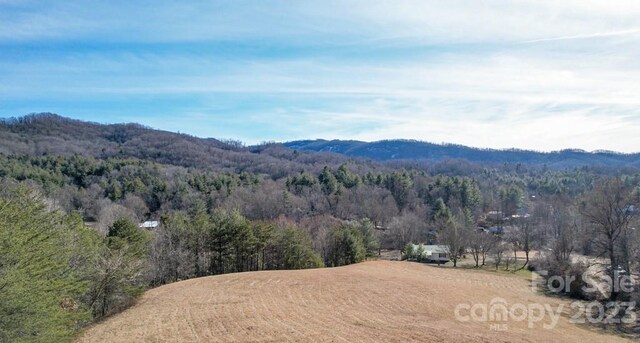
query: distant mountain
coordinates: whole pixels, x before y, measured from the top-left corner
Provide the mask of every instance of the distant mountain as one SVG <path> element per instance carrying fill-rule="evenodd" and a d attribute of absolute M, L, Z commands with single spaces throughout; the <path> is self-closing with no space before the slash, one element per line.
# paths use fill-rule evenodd
<path fill-rule="evenodd" d="M 419 160 L 440 161 L 448 159 L 462 159 L 473 162 L 492 163 L 500 163 L 545 164 L 549 166 L 562 168 L 589 165 L 601 165 L 617 167 L 640 167 L 640 154 L 626 154 L 606 151 L 590 152 L 579 150 L 565 150 L 547 153 L 514 149 L 506 150 L 482 149 L 450 144 L 436 144 L 413 140 L 385 140 L 374 142 L 367 142 L 348 140 L 303 140 L 284 143 L 284 145 L 292 149 L 301 151 L 330 152 L 343 155 L 380 161 L 401 160 Z"/>
<path fill-rule="evenodd" d="M 548 153 L 520 150 L 503 150 L 481 149 L 449 144 L 436 144 L 412 140 L 386 140 L 374 142 L 331 140 L 303 140 L 279 144 L 275 143 L 246 147 L 234 141 L 223 141 L 211 138 L 200 138 L 184 134 L 152 129 L 139 124 L 102 124 L 71 119 L 49 113 L 40 113 L 17 118 L 0 119 L 0 154 L 31 155 L 87 155 L 99 158 L 119 157 L 143 159 L 165 164 L 209 169 L 219 171 L 264 173 L 277 177 L 290 174 L 292 170 L 317 169 L 325 165 L 337 165 L 353 158 L 372 165 L 389 161 L 441 161 L 455 159 L 484 164 L 520 163 L 534 165 L 546 165 L 553 168 L 566 168 L 601 165 L 615 168 L 628 167 L 640 168 L 640 154 L 626 154 L 603 151 L 593 153 L 577 150 L 566 150 Z"/>
<path fill-rule="evenodd" d="M 291 150 L 278 144 L 270 144 L 247 148 L 233 141 L 227 142 L 209 138 L 200 138 L 184 134 L 158 130 L 132 123 L 122 124 L 102 124 L 72 119 L 49 113 L 40 113 L 17 118 L 0 119 L 0 154 L 37 156 L 44 155 L 58 155 L 67 156 L 76 154 L 98 158 L 108 158 L 113 157 L 142 159 L 164 164 L 236 173 L 244 171 L 269 174 L 274 177 L 286 175 L 292 170 L 301 170 L 312 165 L 321 168 L 325 164 L 334 165 L 348 159 L 342 156 L 316 153 L 296 154 Z"/>

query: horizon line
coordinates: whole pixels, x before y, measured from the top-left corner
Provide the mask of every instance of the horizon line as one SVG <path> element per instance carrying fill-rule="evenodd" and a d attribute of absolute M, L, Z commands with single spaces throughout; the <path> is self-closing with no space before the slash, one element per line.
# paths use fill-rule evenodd
<path fill-rule="evenodd" d="M 247 148 L 270 144 L 276 144 L 285 145 L 291 143 L 306 141 L 345 142 L 353 142 L 369 144 L 385 142 L 410 142 L 428 144 L 440 146 L 452 146 L 476 150 L 498 152 L 526 152 L 542 154 L 551 154 L 567 152 L 572 152 L 595 155 L 598 154 L 604 154 L 628 156 L 640 155 L 640 151 L 632 152 L 624 152 L 604 149 L 588 150 L 577 148 L 564 148 L 556 150 L 539 150 L 515 147 L 505 148 L 500 148 L 473 146 L 450 142 L 435 142 L 426 140 L 411 138 L 392 138 L 376 140 L 344 139 L 320 138 L 322 137 L 296 139 L 290 140 L 265 140 L 252 144 L 243 141 L 239 139 L 228 137 L 224 137 L 202 136 L 186 132 L 158 128 L 138 122 L 102 122 L 91 120 L 85 120 L 69 117 L 52 112 L 33 112 L 20 116 L 0 117 L 0 123 L 5 123 L 12 120 L 19 120 L 28 116 L 41 117 L 50 116 L 78 122 L 109 126 L 114 125 L 138 125 L 146 129 L 166 132 L 193 137 L 200 139 L 214 139 L 224 143 L 227 141 L 234 141 L 239 142 L 242 146 Z"/>

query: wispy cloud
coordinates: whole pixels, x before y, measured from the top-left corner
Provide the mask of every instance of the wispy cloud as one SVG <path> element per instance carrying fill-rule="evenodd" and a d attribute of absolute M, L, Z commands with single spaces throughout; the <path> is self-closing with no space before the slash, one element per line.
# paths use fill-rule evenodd
<path fill-rule="evenodd" d="M 629 29 L 631 30 L 626 30 L 607 32 L 599 32 L 595 33 L 583 34 L 568 36 L 564 36 L 545 38 L 529 40 L 522 43 L 535 43 L 539 42 L 560 41 L 565 40 L 588 39 L 596 38 L 613 37 L 622 36 L 635 35 L 640 34 L 640 29 Z"/>

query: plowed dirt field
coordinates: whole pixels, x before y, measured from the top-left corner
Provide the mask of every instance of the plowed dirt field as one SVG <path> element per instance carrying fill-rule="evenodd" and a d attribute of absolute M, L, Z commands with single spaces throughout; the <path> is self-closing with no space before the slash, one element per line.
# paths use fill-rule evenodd
<path fill-rule="evenodd" d="M 530 282 L 519 277 L 430 266 L 409 262 L 372 261 L 345 267 L 295 271 L 273 271 L 230 274 L 189 280 L 168 285 L 148 291 L 135 306 L 88 329 L 79 337 L 78 342 L 409 342 L 614 342 L 622 339 L 570 323 L 568 301 L 542 296 L 531 291 Z M 529 328 L 528 322 L 515 320 L 486 322 L 481 320 L 460 322 L 453 313 L 458 304 L 489 304 L 498 297 L 505 300 L 509 309 L 515 304 L 547 304 L 555 310 L 562 304 L 566 308 L 554 329 L 544 329 L 541 325 L 552 322 L 549 315 Z M 469 309 L 459 312 L 469 320 Z"/>

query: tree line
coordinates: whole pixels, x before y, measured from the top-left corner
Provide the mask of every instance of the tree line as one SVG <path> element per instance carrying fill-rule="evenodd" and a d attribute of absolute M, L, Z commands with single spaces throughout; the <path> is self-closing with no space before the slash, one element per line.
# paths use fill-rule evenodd
<path fill-rule="evenodd" d="M 154 232 L 139 228 L 136 223 L 125 217 L 118 218 L 109 226 L 105 236 L 86 226 L 77 212 L 66 213 L 50 209 L 45 199 L 26 186 L 12 186 L 4 189 L 0 201 L 0 320 L 0 342 L 22 341 L 57 342 L 70 340 L 79 329 L 99 319 L 120 311 L 131 305 L 147 288 L 190 278 L 236 272 L 264 270 L 316 268 L 326 265 L 335 266 L 359 262 L 378 251 L 371 221 L 347 222 L 332 228 L 331 239 L 323 256 L 315 250 L 310 235 L 290 221 L 266 222 L 250 221 L 238 212 L 219 209 L 210 214 L 203 210 L 196 210 L 192 213 L 177 212 L 163 216 L 161 227 Z"/>

